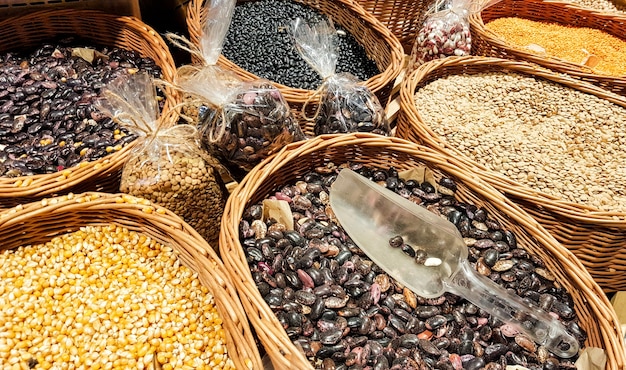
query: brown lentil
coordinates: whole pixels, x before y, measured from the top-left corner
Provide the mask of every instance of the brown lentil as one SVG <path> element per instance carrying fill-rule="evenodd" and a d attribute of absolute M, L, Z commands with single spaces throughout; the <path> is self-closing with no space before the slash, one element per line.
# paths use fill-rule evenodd
<path fill-rule="evenodd" d="M 625 10 L 623 6 L 620 6 L 620 0 L 613 0 L 615 1 L 607 0 L 570 0 L 566 2 L 568 2 L 582 6 L 591 8 L 593 9 L 606 11 L 611 12 L 617 12 L 619 13 Z"/>
<path fill-rule="evenodd" d="M 234 369 L 233 365 L 226 352 L 224 331 L 211 294 L 198 280 L 197 274 L 181 264 L 171 247 L 163 245 L 148 237 L 119 226 L 87 226 L 75 232 L 56 237 L 44 244 L 25 246 L 0 253 L 0 349 L 0 363 L 9 368 L 65 369 L 74 368 L 107 369 L 152 369 L 154 356 L 163 369 Z"/>
<path fill-rule="evenodd" d="M 626 109 L 594 96 L 550 82 L 516 74 L 489 73 L 473 75 L 454 75 L 434 81 L 417 91 L 415 95 L 416 104 L 424 120 L 437 135 L 468 157 L 490 169 L 501 173 L 516 181 L 543 192 L 573 202 L 593 206 L 605 211 L 626 212 L 626 134 L 623 129 L 626 122 Z"/>
<path fill-rule="evenodd" d="M 616 76 L 626 76 L 626 41 L 618 38 L 598 29 L 582 27 L 574 27 L 553 23 L 539 22 L 527 19 L 514 17 L 505 17 L 496 19 L 486 24 L 486 28 L 494 32 L 507 42 L 522 47 L 533 44 L 538 45 L 545 49 L 547 55 L 560 58 L 571 62 L 581 64 L 588 55 L 585 50 L 599 58 L 599 63 L 593 68 L 596 72 Z"/>
<path fill-rule="evenodd" d="M 220 221 L 223 213 L 227 195 L 226 189 L 218 170 L 213 167 L 218 162 L 202 149 L 196 141 L 195 130 L 192 136 L 179 125 L 175 135 L 154 139 L 155 144 L 149 144 L 130 158 L 123 171 L 120 190 L 125 193 L 150 200 L 173 211 L 189 224 L 217 250 Z"/>

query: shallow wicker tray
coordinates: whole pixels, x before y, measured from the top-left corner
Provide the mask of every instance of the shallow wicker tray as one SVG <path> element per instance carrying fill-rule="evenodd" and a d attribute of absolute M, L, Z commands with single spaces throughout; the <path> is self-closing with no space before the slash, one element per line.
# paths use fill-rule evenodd
<path fill-rule="evenodd" d="M 395 80 L 401 71 L 403 60 L 403 51 L 402 46 L 396 36 L 371 14 L 355 2 L 350 0 L 293 0 L 299 3 L 315 8 L 324 14 L 332 16 L 333 21 L 346 29 L 365 48 L 367 55 L 375 61 L 378 67 L 382 72 L 364 82 L 365 86 L 375 93 L 384 107 L 390 94 Z M 275 83 L 276 87 L 280 90 L 299 122 L 305 134 L 313 136 L 314 122 L 308 122 L 302 117 L 301 108 L 313 95 L 314 91 L 310 90 L 298 89 Z M 204 7 L 206 0 L 191 0 L 188 5 L 186 18 L 191 42 L 198 47 L 203 32 L 202 28 L 206 21 L 206 11 Z M 259 77 L 243 69 L 221 55 L 217 64 L 235 72 L 240 78 L 247 81 L 258 79 Z M 316 104 L 310 103 L 308 107 L 312 113 L 315 109 Z M 238 0 L 241 1 L 254 1 L 252 0 Z"/>
<path fill-rule="evenodd" d="M 421 26 L 420 21 L 428 9 L 434 2 L 433 0 L 418 0 L 414 1 L 396 0 L 357 0 L 356 2 L 373 15 L 383 24 L 398 38 L 402 45 L 406 54 L 410 54 L 415 40 L 416 35 Z"/>
<path fill-rule="evenodd" d="M 523 185 L 495 171 L 489 171 L 485 167 L 470 159 L 433 132 L 421 116 L 414 102 L 415 91 L 436 79 L 455 74 L 503 71 L 509 71 L 547 80 L 594 95 L 626 108 L 626 99 L 597 87 L 535 66 L 528 63 L 502 59 L 469 56 L 467 57 L 456 57 L 430 62 L 421 66 L 406 78 L 400 91 L 401 109 L 397 122 L 396 136 L 422 144 L 435 149 L 471 171 L 504 193 L 534 217 L 566 247 L 576 255 L 601 287 L 608 292 L 626 289 L 626 214 L 613 212 L 604 212 L 592 207 L 565 201 Z"/>
<path fill-rule="evenodd" d="M 472 37 L 472 54 L 527 61 L 533 62 L 558 72 L 565 73 L 595 84 L 621 95 L 626 95 L 626 75 L 618 77 L 595 73 L 589 68 L 581 64 L 572 63 L 556 57 L 543 57 L 506 42 L 495 33 L 486 28 L 484 24 L 497 18 L 510 17 L 518 17 L 543 22 L 558 23 L 569 26 L 595 28 L 626 41 L 626 14 L 598 11 L 570 3 L 548 0 L 503 0 L 469 17 Z"/>
<path fill-rule="evenodd" d="M 351 161 L 375 167 L 393 167 L 402 170 L 424 165 L 430 168 L 438 179 L 445 175 L 454 179 L 458 185 L 457 198 L 487 209 L 490 215 L 498 220 L 503 226 L 516 234 L 520 246 L 545 261 L 547 268 L 556 276 L 556 280 L 572 295 L 581 326 L 590 334 L 585 346 L 605 348 L 608 358 L 607 370 L 623 369 L 626 362 L 626 357 L 615 312 L 604 294 L 579 261 L 553 238 L 535 221 L 526 213 L 496 190 L 472 174 L 453 165 L 440 154 L 432 150 L 401 139 L 370 134 L 354 133 L 339 135 L 323 135 L 304 142 L 291 144 L 274 156 L 253 169 L 232 193 L 225 210 L 220 236 L 220 247 L 223 260 L 237 288 L 249 318 L 276 369 L 308 369 L 312 368 L 305 356 L 298 351 L 289 338 L 276 317 L 260 295 L 252 278 L 239 237 L 239 224 L 245 209 L 272 194 L 276 187 L 290 183 L 314 168 L 332 162 L 337 165 Z"/>
<path fill-rule="evenodd" d="M 261 359 L 248 322 L 234 286 L 218 256 L 204 239 L 193 229 L 174 213 L 144 199 L 134 197 L 124 194 L 94 193 L 71 194 L 17 206 L 0 213 L 0 249 L 12 249 L 20 246 L 49 242 L 53 237 L 78 230 L 80 227 L 113 224 L 138 232 L 173 248 L 177 253 L 182 263 L 197 273 L 202 284 L 206 286 L 214 297 L 226 335 L 228 353 L 237 369 L 261 369 Z"/>
<path fill-rule="evenodd" d="M 66 9 L 35 12 L 27 15 L 9 18 L 0 23 L 0 52 L 4 52 L 36 47 L 60 36 L 77 36 L 98 45 L 134 50 L 143 56 L 152 58 L 162 70 L 162 78 L 167 81 L 173 81 L 176 69 L 173 59 L 165 42 L 151 27 L 132 17 L 110 15 L 99 11 Z M 0 208 L 6 208 L 47 197 L 74 192 L 92 191 L 115 192 L 119 191 L 121 169 L 127 157 L 129 150 L 123 150 L 94 161 L 85 163 L 77 167 L 67 169 L 63 172 L 13 178 L 0 177 Z M 166 99 L 164 113 L 176 104 L 177 98 L 176 92 L 165 87 Z"/>

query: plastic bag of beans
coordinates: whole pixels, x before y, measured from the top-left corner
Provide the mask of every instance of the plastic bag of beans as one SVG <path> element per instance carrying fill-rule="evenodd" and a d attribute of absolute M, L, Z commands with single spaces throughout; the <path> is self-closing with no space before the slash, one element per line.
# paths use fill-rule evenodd
<path fill-rule="evenodd" d="M 314 131 L 316 135 L 336 133 L 367 132 L 388 135 L 390 128 L 382 107 L 378 99 L 367 87 L 360 85 L 357 77 L 348 73 L 336 73 L 336 68 L 338 56 L 336 49 L 337 41 L 336 42 L 337 33 L 332 23 L 323 21 L 311 26 L 299 17 L 293 24 L 294 42 L 303 59 L 322 76 L 323 82 L 311 99 L 318 98 L 319 102 L 315 115 L 310 119 L 315 121 Z M 304 104 L 302 113 L 306 116 L 305 111 L 308 104 Z"/>
<path fill-rule="evenodd" d="M 199 127 L 203 140 L 210 152 L 227 164 L 234 178 L 240 178 L 264 159 L 288 144 L 305 138 L 286 101 L 278 89 L 266 80 L 257 80 L 243 83 L 235 74 L 216 65 L 233 12 L 235 1 L 227 0 L 206 1 L 208 17 L 201 39 L 199 52 L 205 66 L 199 67 L 184 66 L 178 70 L 178 84 L 185 93 L 198 97 L 207 108 L 200 116 Z"/>
<path fill-rule="evenodd" d="M 426 62 L 451 56 L 462 56 L 469 55 L 471 50 L 471 38 L 469 20 L 472 4 L 471 0 L 437 0 L 429 9 L 424 16 L 424 20 L 420 29 L 417 34 L 410 57 L 409 66 L 411 70 Z"/>
<path fill-rule="evenodd" d="M 210 107 L 202 116 L 199 127 L 204 141 L 210 152 L 228 164 L 235 177 L 237 177 L 237 168 L 246 172 L 250 170 L 264 159 L 288 144 L 305 138 L 287 103 L 278 89 L 266 80 L 257 80 L 249 82 L 241 82 L 219 68 L 211 66 L 199 69 L 179 82 L 185 92 L 198 96 Z"/>
<path fill-rule="evenodd" d="M 212 245 L 217 249 L 219 234 L 219 227 L 227 196 L 226 188 L 218 172 L 212 165 L 217 161 L 202 149 L 196 126 L 181 124 L 166 128 L 158 110 L 154 81 L 144 73 L 133 76 L 129 81 L 116 80 L 107 86 L 103 92 L 104 98 L 96 103 L 100 109 L 139 137 L 122 171 L 120 190 L 131 195 L 148 199 L 178 214 Z"/>

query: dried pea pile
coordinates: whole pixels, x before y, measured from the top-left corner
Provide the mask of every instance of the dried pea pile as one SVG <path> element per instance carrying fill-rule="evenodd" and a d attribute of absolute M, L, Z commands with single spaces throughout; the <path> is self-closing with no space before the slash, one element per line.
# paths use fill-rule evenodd
<path fill-rule="evenodd" d="M 568 201 L 593 206 L 605 211 L 626 212 L 626 134 L 623 129 L 626 124 L 626 109 L 594 96 L 550 82 L 516 74 L 485 73 L 473 75 L 453 75 L 435 81 L 418 90 L 415 95 L 416 106 L 427 125 L 444 140 L 473 160 L 512 179 L 548 194 L 560 197 Z"/>
<path fill-rule="evenodd" d="M 0 253 L 0 329 L 0 363 L 10 368 L 62 369 L 80 367 L 94 369 L 154 369 L 154 356 L 163 369 L 234 369 L 233 365 L 226 352 L 225 335 L 212 295 L 199 281 L 196 273 L 181 264 L 172 249 L 145 236 L 118 226 L 87 226 L 75 232 L 54 238 L 48 243 L 9 250 Z"/>
<path fill-rule="evenodd" d="M 560 58 L 571 62 L 581 64 L 590 52 L 599 58 L 599 63 L 593 69 L 598 72 L 614 76 L 626 76 L 626 41 L 618 38 L 598 29 L 566 26 L 554 23 L 539 22 L 527 19 L 514 17 L 497 18 L 486 24 L 486 28 L 496 33 L 506 41 L 520 47 L 525 47 L 532 44 L 538 45 L 545 49 L 547 55 Z"/>

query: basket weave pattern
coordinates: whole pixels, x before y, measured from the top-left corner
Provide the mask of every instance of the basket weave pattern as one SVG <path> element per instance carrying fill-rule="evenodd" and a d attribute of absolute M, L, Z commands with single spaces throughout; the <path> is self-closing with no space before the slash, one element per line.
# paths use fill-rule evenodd
<path fill-rule="evenodd" d="M 592 72 L 589 68 L 581 64 L 572 63 L 556 57 L 546 57 L 538 55 L 504 41 L 500 36 L 486 28 L 485 24 L 495 19 L 506 17 L 519 17 L 541 22 L 558 23 L 566 26 L 595 28 L 626 41 L 626 14 L 597 11 L 570 3 L 556 1 L 534 0 L 517 1 L 513 0 L 503 0 L 469 17 L 472 37 L 472 54 L 534 62 L 542 66 L 558 72 L 570 74 L 584 81 L 590 82 L 621 95 L 626 95 L 626 76 L 615 77 Z"/>
<path fill-rule="evenodd" d="M 59 36 L 77 36 L 99 45 L 122 48 L 135 51 L 143 56 L 152 58 L 162 70 L 162 79 L 172 82 L 176 71 L 173 59 L 165 42 L 152 28 L 135 18 L 106 14 L 98 11 L 69 9 L 36 12 L 24 16 L 10 18 L 0 22 L 0 51 L 4 52 L 19 49 L 36 47 Z M 71 175 L 64 177 L 59 173 L 11 178 L 0 178 L 0 208 L 5 208 L 55 195 L 88 191 L 118 192 L 122 166 L 126 159 L 129 151 L 123 150 L 72 169 Z M 164 113 L 176 104 L 177 94 L 172 90 L 165 87 L 166 97 Z"/>
<path fill-rule="evenodd" d="M 401 71 L 403 60 L 403 49 L 398 39 L 381 22 L 355 2 L 348 0 L 325 0 L 321 1 L 313 0 L 293 0 L 299 3 L 312 7 L 327 15 L 332 15 L 333 22 L 342 26 L 365 48 L 367 55 L 375 61 L 381 73 L 363 82 L 379 99 L 382 104 L 386 103 L 396 78 Z M 313 136 L 314 122 L 307 122 L 302 116 L 301 111 L 302 105 L 310 99 L 315 91 L 294 88 L 274 83 L 284 96 L 293 112 L 298 119 L 305 134 Z M 191 42 L 198 47 L 207 15 L 205 7 L 206 0 L 191 0 L 187 9 L 187 23 Z M 232 71 L 245 81 L 255 80 L 259 77 L 243 69 L 221 55 L 218 61 L 219 65 Z M 307 105 L 311 112 L 315 111 L 316 103 Z"/>
<path fill-rule="evenodd" d="M 114 224 L 142 234 L 170 246 L 175 250 L 183 264 L 198 274 L 201 283 L 206 286 L 214 297 L 226 335 L 228 354 L 237 369 L 262 368 L 260 356 L 242 306 L 234 286 L 218 256 L 202 237 L 179 217 L 173 213 L 143 199 L 121 194 L 84 193 L 78 195 L 70 194 L 55 198 L 47 198 L 40 201 L 18 206 L 0 213 L 0 238 L 3 242 L 0 249 L 12 249 L 24 245 L 44 243 L 56 236 L 71 232 L 88 225 L 105 225 Z M 146 209 L 154 210 L 149 214 Z"/>
<path fill-rule="evenodd" d="M 487 208 L 490 215 L 516 234 L 520 246 L 545 261 L 547 268 L 556 276 L 556 280 L 572 295 L 581 326 L 588 332 L 589 338 L 585 345 L 604 348 L 609 358 L 606 370 L 622 370 L 626 361 L 616 315 L 606 297 L 579 261 L 543 229 L 536 221 L 496 190 L 472 174 L 452 164 L 440 154 L 432 150 L 401 139 L 360 133 L 339 135 L 323 135 L 307 141 L 290 145 L 252 170 L 232 193 L 225 210 L 220 236 L 220 247 L 225 264 L 239 292 L 248 316 L 276 369 L 311 369 L 311 365 L 292 343 L 276 317 L 260 295 L 253 280 L 239 237 L 239 223 L 246 208 L 272 194 L 276 187 L 290 183 L 314 168 L 332 162 L 337 165 L 350 161 L 374 167 L 386 167 L 393 166 L 399 171 L 420 166 L 428 166 L 438 179 L 445 176 L 455 179 L 458 187 L 457 199 Z"/>
<path fill-rule="evenodd" d="M 434 80 L 450 75 L 500 71 L 505 72 L 515 72 L 552 81 L 568 87 L 594 95 L 626 108 L 626 99 L 590 84 L 537 67 L 528 63 L 502 59 L 467 56 L 434 61 L 423 65 L 412 73 L 403 83 L 400 94 L 401 110 L 398 119 L 396 135 L 435 149 L 483 179 L 508 196 L 534 217 L 563 244 L 579 258 L 600 286 L 607 292 L 626 289 L 626 260 L 624 253 L 626 234 L 626 214 L 611 212 L 604 212 L 592 207 L 565 201 L 530 188 L 494 171 L 490 171 L 445 142 L 442 138 L 433 132 L 421 116 L 414 102 L 415 91 Z"/>
<path fill-rule="evenodd" d="M 431 0 L 416 1 L 394 0 L 356 0 L 364 9 L 372 14 L 394 34 L 398 38 L 407 54 L 410 54 L 417 33 L 421 26 L 420 21 L 428 9 L 435 2 Z"/>

